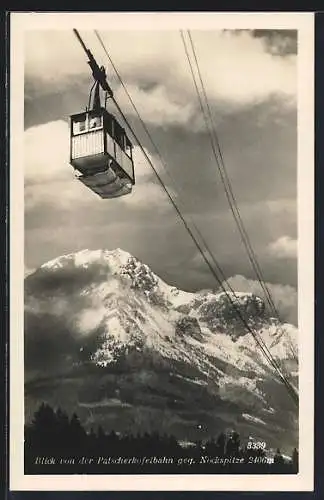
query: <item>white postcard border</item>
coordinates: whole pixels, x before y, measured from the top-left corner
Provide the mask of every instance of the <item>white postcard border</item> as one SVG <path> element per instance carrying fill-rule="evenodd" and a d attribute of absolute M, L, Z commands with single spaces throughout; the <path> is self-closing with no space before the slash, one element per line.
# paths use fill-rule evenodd
<path fill-rule="evenodd" d="M 35 490 L 147 491 L 312 491 L 314 478 L 313 450 L 314 420 L 314 261 L 314 14 L 307 13 L 137 13 L 16 13 L 10 15 L 10 44 L 11 48 L 10 67 L 10 437 L 10 490 Z M 24 107 L 24 30 L 59 30 L 77 28 L 81 30 L 104 29 L 112 30 L 191 29 L 298 29 L 298 249 L 298 280 L 300 381 L 299 450 L 300 472 L 296 475 L 229 475 L 204 475 L 77 475 L 65 476 L 55 475 L 25 476 L 23 468 L 24 418 L 24 362 L 23 329 L 24 233 Z"/>

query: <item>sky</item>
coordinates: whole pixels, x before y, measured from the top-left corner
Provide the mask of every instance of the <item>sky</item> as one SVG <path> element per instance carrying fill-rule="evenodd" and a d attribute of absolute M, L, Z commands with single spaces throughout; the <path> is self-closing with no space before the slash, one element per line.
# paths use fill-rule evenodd
<path fill-rule="evenodd" d="M 87 104 L 92 80 L 86 57 L 72 31 L 28 31 L 25 35 L 25 266 L 27 274 L 45 262 L 60 255 L 84 249 L 108 249 L 121 248 L 136 256 L 168 283 L 190 291 L 216 287 L 215 281 L 138 147 L 134 148 L 136 182 L 132 194 L 118 199 L 102 200 L 75 179 L 73 169 L 69 164 L 69 115 L 82 111 Z M 261 30 L 227 30 L 223 31 L 193 31 L 192 35 L 226 167 L 244 224 L 266 281 L 285 316 L 292 322 L 296 321 L 297 292 L 297 36 L 295 31 Z M 177 201 L 200 230 L 227 277 L 238 291 L 258 290 L 255 278 L 228 205 L 214 159 L 179 32 L 139 31 L 99 32 L 163 159 L 162 165 L 118 82 L 94 32 L 80 32 L 100 65 L 104 64 L 117 101 L 133 126 L 162 178 Z M 108 103 L 108 109 L 114 111 L 112 104 Z"/>

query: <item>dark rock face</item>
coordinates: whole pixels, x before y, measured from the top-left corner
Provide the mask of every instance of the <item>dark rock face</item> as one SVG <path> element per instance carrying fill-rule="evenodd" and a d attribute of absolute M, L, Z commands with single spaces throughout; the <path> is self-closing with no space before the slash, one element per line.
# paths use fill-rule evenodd
<path fill-rule="evenodd" d="M 177 321 L 175 331 L 176 335 L 183 336 L 183 335 L 187 335 L 199 341 L 203 341 L 203 338 L 200 326 L 198 321 L 195 317 L 185 316 L 184 316 Z"/>
<path fill-rule="evenodd" d="M 265 305 L 262 299 L 252 294 L 241 294 L 236 297 L 230 292 L 227 297 L 226 293 L 221 293 L 211 300 L 205 300 L 198 306 L 199 314 L 199 320 L 205 322 L 212 331 L 221 331 L 232 336 L 234 338 L 246 334 L 247 329 L 245 324 L 252 328 L 260 328 L 264 322 L 268 321 L 269 319 L 265 312 Z"/>

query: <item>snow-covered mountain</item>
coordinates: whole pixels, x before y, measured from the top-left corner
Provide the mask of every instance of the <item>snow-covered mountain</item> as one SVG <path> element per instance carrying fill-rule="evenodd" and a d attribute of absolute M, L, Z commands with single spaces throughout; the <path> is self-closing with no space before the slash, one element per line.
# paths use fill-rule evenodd
<path fill-rule="evenodd" d="M 206 292 L 188 293 L 169 286 L 140 261 L 124 250 L 83 251 L 63 256 L 46 263 L 25 279 L 25 320 L 26 416 L 28 420 L 40 400 L 44 400 L 78 412 L 86 426 L 97 424 L 120 431 L 152 430 L 156 428 L 177 435 L 182 439 L 195 439 L 210 436 L 229 427 L 236 427 L 242 435 L 256 435 L 268 440 L 271 445 L 289 448 L 296 445 L 297 422 L 296 411 L 283 385 L 242 322 L 242 318 L 260 336 L 282 368 L 293 377 L 293 383 L 297 385 L 297 330 L 293 325 L 281 324 L 268 316 L 262 299 L 252 294 L 239 293 L 231 294 Z"/>

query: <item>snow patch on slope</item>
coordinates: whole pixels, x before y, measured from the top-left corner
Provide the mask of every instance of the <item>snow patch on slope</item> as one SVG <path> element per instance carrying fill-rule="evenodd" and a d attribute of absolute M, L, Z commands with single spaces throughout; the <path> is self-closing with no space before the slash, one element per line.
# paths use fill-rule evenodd
<path fill-rule="evenodd" d="M 108 250 L 91 250 L 87 249 L 74 253 L 67 254 L 49 261 L 40 266 L 43 269 L 51 269 L 53 270 L 62 268 L 66 265 L 73 265 L 76 267 L 89 268 L 90 264 L 103 262 L 109 263 L 109 266 L 113 271 L 118 272 L 127 262 L 127 261 L 132 255 L 118 248 L 110 251 Z"/>

